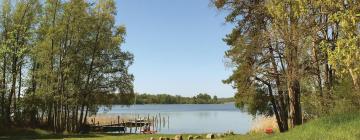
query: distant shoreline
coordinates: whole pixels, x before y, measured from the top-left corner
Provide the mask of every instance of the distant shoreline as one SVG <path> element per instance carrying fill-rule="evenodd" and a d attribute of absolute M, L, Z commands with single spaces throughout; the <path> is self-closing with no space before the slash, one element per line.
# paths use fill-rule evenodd
<path fill-rule="evenodd" d="M 222 104 L 230 102 L 234 102 L 236 100 L 232 97 L 226 98 L 218 98 L 216 95 L 212 96 L 206 93 L 199 93 L 198 95 L 191 97 L 184 97 L 180 95 L 160 94 L 155 94 L 157 95 L 152 94 L 148 94 L 144 93 L 145 94 L 135 94 L 131 101 L 130 100 L 130 104 L 179 104 Z M 116 101 L 111 104 L 121 104 L 121 102 L 120 101 Z"/>
<path fill-rule="evenodd" d="M 157 103 L 142 104 L 132 104 L 129 106 L 134 105 L 209 105 L 224 104 L 233 104 L 236 102 L 224 102 L 222 103 L 206 103 L 202 104 L 188 103 L 165 103 L 167 104 L 163 103 L 165 104 Z M 111 104 L 114 105 L 122 105 L 120 104 Z"/>

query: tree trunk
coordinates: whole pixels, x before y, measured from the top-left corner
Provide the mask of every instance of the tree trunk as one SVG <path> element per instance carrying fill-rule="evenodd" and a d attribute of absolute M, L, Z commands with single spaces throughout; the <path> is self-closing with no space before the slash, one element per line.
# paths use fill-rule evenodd
<path fill-rule="evenodd" d="M 290 104 L 290 109 L 289 111 L 290 115 L 290 119 L 292 123 L 292 125 L 290 126 L 294 127 L 297 125 L 301 125 L 302 123 L 302 115 L 301 111 L 300 96 L 300 84 L 298 80 L 297 79 L 293 79 L 295 80 L 288 81 L 288 88 Z"/>
<path fill-rule="evenodd" d="M 78 127 L 79 129 L 78 132 L 82 126 L 83 118 L 84 114 L 82 113 L 84 113 L 84 109 L 85 105 L 83 102 L 81 105 L 80 114 L 78 126 L 79 125 Z"/>
<path fill-rule="evenodd" d="M 6 86 L 6 72 L 7 58 L 5 53 L 3 60 L 2 79 L 1 92 L 1 110 L 2 116 L 0 116 L 4 118 L 2 118 L 4 123 L 6 123 L 6 119 L 5 112 L 6 112 L 5 107 L 5 102 Z"/>
<path fill-rule="evenodd" d="M 280 113 L 281 115 L 280 109 L 279 111 L 273 94 L 272 91 L 271 85 L 268 85 L 268 89 L 270 97 L 270 99 L 273 109 L 273 111 L 275 115 L 279 129 L 280 132 L 284 132 L 288 130 L 284 127 L 284 123 L 281 119 L 281 117 Z"/>
<path fill-rule="evenodd" d="M 22 68 L 22 64 L 20 62 L 19 69 L 19 74 L 18 87 L 17 102 L 20 102 L 21 91 L 22 81 L 22 71 L 21 73 Z M 15 112 L 17 119 L 21 119 L 19 115 L 20 115 L 20 111 L 19 107 L 17 108 L 16 108 Z"/>
<path fill-rule="evenodd" d="M 281 129 L 280 132 L 284 132 L 288 130 L 288 113 L 286 107 L 288 105 L 284 104 L 286 103 L 286 98 L 284 97 L 284 93 L 281 87 L 280 76 L 279 71 L 277 68 L 277 64 L 275 60 L 275 57 L 274 50 L 270 44 L 269 49 L 269 51 L 271 55 L 271 61 L 273 72 L 275 75 L 274 77 L 278 93 L 279 99 L 279 114 L 281 123 L 282 131 Z M 280 61 L 282 61 L 281 58 L 282 57 L 280 57 Z M 282 67 L 283 67 L 282 63 L 281 66 Z M 280 56 L 280 54 L 278 55 Z M 280 125 L 279 128 L 280 129 Z"/>
<path fill-rule="evenodd" d="M 11 123 L 11 110 L 12 98 L 14 98 L 15 94 L 16 85 L 17 73 L 17 58 L 16 54 L 13 54 L 12 61 L 12 81 L 10 93 L 8 97 L 8 101 L 6 116 L 8 122 Z M 15 102 L 14 104 L 14 108 L 16 108 Z"/>
<path fill-rule="evenodd" d="M 350 74 L 352 78 L 353 84 L 355 88 L 356 91 L 359 91 L 360 87 L 359 86 L 359 80 L 358 75 L 355 71 L 354 73 L 354 70 L 350 68 L 349 71 Z"/>
<path fill-rule="evenodd" d="M 318 57 L 318 51 L 314 43 L 313 48 L 313 57 L 314 55 L 313 59 L 315 60 L 313 60 L 316 66 L 316 70 L 317 82 L 319 91 L 319 95 L 322 96 L 323 96 L 322 80 L 321 75 L 320 65 Z"/>
<path fill-rule="evenodd" d="M 86 106 L 85 117 L 84 115 L 84 120 L 83 124 L 87 124 L 87 119 L 89 108 L 89 106 Z"/>

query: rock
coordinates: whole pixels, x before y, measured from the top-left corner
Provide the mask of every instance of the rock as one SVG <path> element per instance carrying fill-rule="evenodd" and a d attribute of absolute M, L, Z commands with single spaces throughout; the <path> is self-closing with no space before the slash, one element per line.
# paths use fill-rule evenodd
<path fill-rule="evenodd" d="M 159 140 L 170 140 L 170 138 L 166 137 L 159 137 Z"/>
<path fill-rule="evenodd" d="M 226 133 L 229 135 L 234 135 L 236 134 L 232 131 L 230 130 Z"/>
<path fill-rule="evenodd" d="M 194 139 L 201 139 L 203 137 L 199 136 L 194 136 Z"/>
<path fill-rule="evenodd" d="M 211 134 L 207 134 L 206 137 L 206 139 L 214 139 L 215 137 L 215 135 L 210 133 Z"/>
<path fill-rule="evenodd" d="M 151 136 L 149 140 L 156 140 L 152 137 Z"/>
<path fill-rule="evenodd" d="M 183 139 L 182 135 L 176 135 L 175 138 L 175 140 L 183 140 Z"/>
<path fill-rule="evenodd" d="M 224 137 L 224 135 L 219 133 L 216 135 L 216 136 L 220 138 Z"/>
<path fill-rule="evenodd" d="M 191 135 L 189 135 L 188 138 L 188 140 L 193 140 L 195 138 Z"/>

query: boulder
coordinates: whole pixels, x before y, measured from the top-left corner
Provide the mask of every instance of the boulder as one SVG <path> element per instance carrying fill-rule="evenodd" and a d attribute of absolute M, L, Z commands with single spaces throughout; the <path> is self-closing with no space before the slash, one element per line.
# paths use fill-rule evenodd
<path fill-rule="evenodd" d="M 175 138 L 175 140 L 183 140 L 183 139 L 182 135 L 176 135 Z"/>
<path fill-rule="evenodd" d="M 216 138 L 217 137 L 221 138 L 224 137 L 224 135 L 220 133 L 216 134 Z"/>
<path fill-rule="evenodd" d="M 230 130 L 226 133 L 229 135 L 234 135 L 236 134 L 232 131 Z"/>
<path fill-rule="evenodd" d="M 215 137 L 215 135 L 211 133 L 206 135 L 206 139 L 214 139 Z"/>
<path fill-rule="evenodd" d="M 193 140 L 195 138 L 191 135 L 189 135 L 188 138 L 188 140 Z"/>
<path fill-rule="evenodd" d="M 156 140 L 152 137 L 151 136 L 149 140 Z"/>

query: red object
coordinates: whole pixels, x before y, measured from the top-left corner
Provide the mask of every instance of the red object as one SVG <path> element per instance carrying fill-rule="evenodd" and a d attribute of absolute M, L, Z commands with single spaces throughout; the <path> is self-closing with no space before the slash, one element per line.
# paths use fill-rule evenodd
<path fill-rule="evenodd" d="M 158 131 L 140 131 L 144 134 L 154 134 Z"/>
<path fill-rule="evenodd" d="M 271 128 L 266 128 L 265 131 L 265 133 L 270 134 L 274 133 L 273 132 L 273 129 Z"/>

